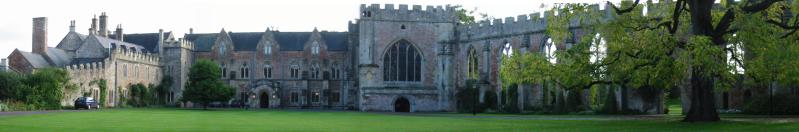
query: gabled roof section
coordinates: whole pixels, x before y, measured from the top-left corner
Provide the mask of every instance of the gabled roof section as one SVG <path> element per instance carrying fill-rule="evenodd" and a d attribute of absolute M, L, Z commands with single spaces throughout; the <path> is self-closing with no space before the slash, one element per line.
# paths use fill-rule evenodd
<path fill-rule="evenodd" d="M 25 59 L 26 60 L 31 64 L 33 68 L 43 68 L 50 67 L 50 65 L 43 56 L 30 52 L 28 52 L 17 50 Z"/>
<path fill-rule="evenodd" d="M 207 52 L 205 51 L 210 51 L 212 47 L 216 40 L 217 36 L 218 33 L 208 33 L 204 34 L 186 34 L 184 37 L 185 39 L 190 41 L 194 43 L 194 50 L 197 51 L 202 51 Z"/>
<path fill-rule="evenodd" d="M 56 47 L 60 49 L 68 50 L 73 51 L 78 49 L 86 38 L 88 36 L 75 32 L 69 32 L 59 43 Z"/>

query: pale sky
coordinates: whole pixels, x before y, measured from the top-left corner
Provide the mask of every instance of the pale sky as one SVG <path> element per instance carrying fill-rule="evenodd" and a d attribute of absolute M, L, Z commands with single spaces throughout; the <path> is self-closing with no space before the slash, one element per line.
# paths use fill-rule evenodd
<path fill-rule="evenodd" d="M 178 38 L 182 37 L 184 33 L 188 33 L 189 28 L 193 28 L 195 33 L 218 33 L 223 27 L 226 31 L 239 32 L 263 32 L 268 27 L 274 27 L 281 31 L 312 31 L 316 26 L 319 30 L 336 31 L 346 31 L 348 21 L 353 21 L 358 17 L 360 4 L 394 4 L 397 9 L 399 4 L 418 5 L 461 5 L 470 10 L 477 8 L 477 12 L 486 13 L 492 17 L 498 18 L 513 17 L 524 14 L 529 14 L 544 10 L 540 8 L 542 4 L 551 5 L 555 2 L 573 2 L 598 3 L 607 0 L 457 0 L 392 0 L 388 1 L 372 0 L 286 0 L 276 1 L 257 0 L 250 1 L 244 0 L 96 0 L 23 0 L 19 1 L 5 1 L 0 7 L 3 19 L 0 23 L 0 58 L 6 58 L 15 48 L 25 51 L 31 51 L 32 17 L 48 17 L 48 47 L 55 47 L 58 43 L 68 32 L 69 21 L 76 20 L 76 31 L 83 34 L 87 34 L 91 19 L 95 15 L 106 12 L 109 17 L 109 28 L 113 31 L 117 24 L 121 24 L 125 33 L 152 33 L 162 29 L 176 33 Z"/>

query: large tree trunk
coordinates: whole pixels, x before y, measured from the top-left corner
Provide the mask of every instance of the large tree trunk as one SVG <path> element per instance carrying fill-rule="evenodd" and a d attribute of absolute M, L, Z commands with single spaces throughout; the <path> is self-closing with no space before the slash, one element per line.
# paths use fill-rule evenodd
<path fill-rule="evenodd" d="M 692 91 L 690 96 L 691 106 L 683 121 L 690 122 L 718 121 L 720 120 L 715 105 L 714 94 L 713 96 L 714 85 L 713 78 L 708 76 L 705 73 L 707 69 L 694 65 L 691 70 L 691 89 Z M 691 10 L 690 12 L 691 18 L 692 34 L 696 36 L 707 36 L 712 37 L 714 36 L 711 11 L 714 1 L 710 0 L 690 0 L 692 1 L 687 1 Z M 713 38 L 714 44 L 719 45 L 723 43 L 723 39 Z M 720 37 L 720 35 L 715 37 Z"/>
<path fill-rule="evenodd" d="M 713 92 L 713 87 L 714 83 L 712 78 L 702 75 L 703 69 L 701 68 L 694 67 L 691 78 L 691 104 L 690 108 L 686 116 L 683 121 L 690 122 L 713 121 L 719 121 L 720 119 L 718 115 L 715 103 Z"/>

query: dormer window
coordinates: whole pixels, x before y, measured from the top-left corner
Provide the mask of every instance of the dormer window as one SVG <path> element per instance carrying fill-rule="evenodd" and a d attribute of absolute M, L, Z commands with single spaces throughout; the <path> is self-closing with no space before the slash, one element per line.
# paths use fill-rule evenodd
<path fill-rule="evenodd" d="M 272 47 L 271 41 L 267 41 L 264 47 L 264 54 L 267 55 L 271 55 Z"/>
<path fill-rule="evenodd" d="M 318 55 L 319 53 L 319 51 L 320 47 L 318 42 L 316 41 L 315 40 L 312 44 L 311 51 L 313 55 Z"/>

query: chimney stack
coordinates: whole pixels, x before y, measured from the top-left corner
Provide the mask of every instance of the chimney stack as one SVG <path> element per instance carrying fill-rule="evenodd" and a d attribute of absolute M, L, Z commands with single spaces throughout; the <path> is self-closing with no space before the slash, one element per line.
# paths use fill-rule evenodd
<path fill-rule="evenodd" d="M 107 25 L 108 17 L 105 12 L 102 12 L 101 17 L 100 15 L 99 28 L 99 35 L 104 37 L 108 37 L 108 32 Z"/>
<path fill-rule="evenodd" d="M 165 37 L 164 39 L 164 33 L 163 29 L 159 29 L 157 45 L 157 53 L 158 51 L 159 55 L 162 55 L 164 41 Z"/>
<path fill-rule="evenodd" d="M 121 24 L 119 24 L 119 26 L 118 24 L 115 32 L 116 36 L 116 38 L 120 41 L 124 41 L 124 37 L 123 30 L 121 26 Z"/>
<path fill-rule="evenodd" d="M 3 59 L 0 59 L 2 62 L 0 62 L 0 71 L 7 71 L 8 64 L 7 63 L 7 59 L 5 58 L 1 58 Z"/>
<path fill-rule="evenodd" d="M 189 30 L 189 34 L 193 34 L 193 28 L 190 28 Z"/>
<path fill-rule="evenodd" d="M 69 31 L 71 32 L 75 32 L 75 20 L 71 20 L 73 21 L 70 21 Z"/>
<path fill-rule="evenodd" d="M 41 55 L 46 55 L 47 39 L 47 18 L 45 17 L 36 17 L 38 18 L 33 18 L 32 47 L 32 51 L 33 53 L 37 53 Z"/>
<path fill-rule="evenodd" d="M 96 15 L 92 18 L 92 21 L 89 33 L 91 35 L 96 35 L 97 33 L 97 27 L 98 27 L 97 23 L 98 23 Z"/>

